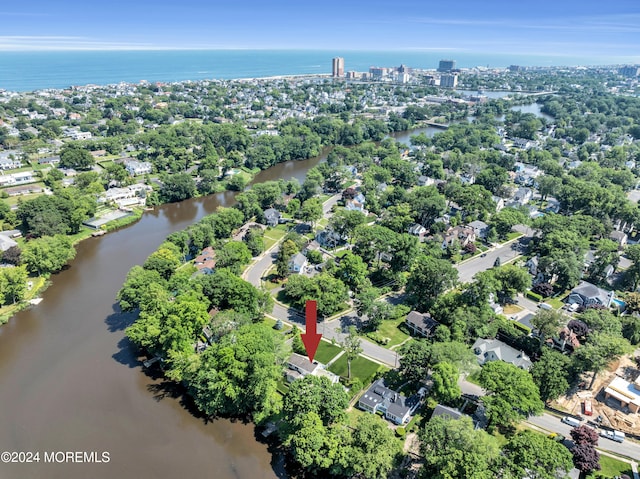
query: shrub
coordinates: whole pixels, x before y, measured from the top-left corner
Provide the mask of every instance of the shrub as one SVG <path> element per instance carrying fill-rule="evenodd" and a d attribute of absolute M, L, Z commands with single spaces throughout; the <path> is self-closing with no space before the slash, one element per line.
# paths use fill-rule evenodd
<path fill-rule="evenodd" d="M 406 434 L 406 431 L 404 427 L 400 426 L 396 428 L 396 435 L 401 438 L 404 438 Z"/>
<path fill-rule="evenodd" d="M 541 302 L 543 299 L 543 297 L 539 294 L 535 293 L 532 291 L 527 291 L 526 293 L 526 297 L 537 302 Z"/>

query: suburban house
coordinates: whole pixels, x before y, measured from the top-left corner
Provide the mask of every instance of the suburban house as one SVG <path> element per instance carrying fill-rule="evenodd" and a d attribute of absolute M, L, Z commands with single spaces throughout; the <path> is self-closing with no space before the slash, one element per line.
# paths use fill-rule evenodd
<path fill-rule="evenodd" d="M 385 418 L 397 424 L 402 424 L 407 423 L 420 402 L 421 397 L 417 395 L 407 398 L 401 394 L 394 391 L 386 386 L 382 377 L 372 384 L 369 388 L 360 398 L 357 405 L 361 409 L 375 414 L 379 411 L 383 414 Z"/>
<path fill-rule="evenodd" d="M 342 200 L 346 202 L 347 200 L 351 200 L 355 198 L 357 194 L 357 190 L 353 187 L 347 187 L 342 193 Z"/>
<path fill-rule="evenodd" d="M 326 369 L 325 365 L 315 361 L 313 363 L 306 357 L 293 352 L 287 362 L 287 370 L 285 373 L 287 382 L 292 382 L 297 379 L 308 375 L 321 376 L 327 377 L 333 384 L 338 383 L 340 377 Z"/>
<path fill-rule="evenodd" d="M 435 333 L 435 329 L 441 324 L 431 317 L 430 313 L 422 313 L 415 311 L 411 311 L 407 316 L 405 322 L 409 328 L 414 334 L 429 337 Z"/>
<path fill-rule="evenodd" d="M 627 234 L 621 231 L 614 231 L 610 233 L 609 238 L 610 239 L 614 241 L 618 244 L 620 249 L 624 247 L 627 244 L 628 238 Z"/>
<path fill-rule="evenodd" d="M 148 174 L 150 174 L 152 170 L 152 166 L 150 162 L 139 161 L 133 159 L 129 159 L 124 161 L 124 165 L 129 174 L 133 176 Z"/>
<path fill-rule="evenodd" d="M 7 235 L 3 233 L 4 234 L 0 234 L 0 250 L 3 252 L 14 246 L 17 246 L 18 244 L 15 240 L 11 238 Z"/>
<path fill-rule="evenodd" d="M 586 308 L 592 306 L 600 305 L 609 308 L 616 294 L 612 291 L 607 291 L 592 284 L 582 280 L 581 283 L 572 290 L 567 301 L 568 304 L 577 304 Z"/>
<path fill-rule="evenodd" d="M 483 365 L 487 362 L 492 361 L 501 360 L 514 365 L 522 369 L 528 370 L 532 364 L 530 358 L 523 352 L 511 347 L 499 340 L 495 339 L 480 339 L 475 340 L 472 348 L 477 358 L 479 365 Z"/>
<path fill-rule="evenodd" d="M 483 221 L 477 220 L 468 224 L 468 227 L 472 228 L 477 238 L 485 239 L 488 233 L 489 229 L 489 225 Z"/>
<path fill-rule="evenodd" d="M 335 248 L 339 244 L 343 243 L 344 241 L 340 234 L 330 229 L 324 229 L 316 234 L 315 240 L 323 247 L 328 248 Z"/>
<path fill-rule="evenodd" d="M 632 383 L 629 382 L 620 377 L 615 377 L 605 389 L 605 396 L 607 399 L 612 398 L 620 402 L 621 406 L 624 408 L 628 408 L 630 412 L 635 413 L 640 412 L 640 378 L 638 378 Z"/>
<path fill-rule="evenodd" d="M 269 209 L 264 210 L 263 214 L 267 225 L 273 227 L 277 226 L 282 215 L 279 211 L 273 208 L 269 208 Z"/>
<path fill-rule="evenodd" d="M 443 239 L 442 248 L 445 249 L 453 244 L 457 240 L 462 248 L 463 247 L 470 243 L 474 243 L 476 239 L 476 235 L 473 229 L 471 228 L 460 226 L 456 226 L 448 229 L 445 234 Z"/>
<path fill-rule="evenodd" d="M 562 352 L 566 351 L 567 349 L 574 350 L 580 347 L 580 343 L 575 333 L 565 326 L 559 332 L 557 337 L 550 338 L 546 340 L 546 343 L 559 350 Z"/>
<path fill-rule="evenodd" d="M 50 156 L 52 157 L 47 157 L 38 159 L 38 163 L 42 165 L 43 164 L 47 164 L 54 165 L 60 163 L 60 157 L 58 156 Z"/>
<path fill-rule="evenodd" d="M 441 416 L 444 416 L 454 420 L 460 419 L 464 414 L 456 408 L 453 408 L 439 404 L 433 410 L 430 420 L 431 419 Z"/>
<path fill-rule="evenodd" d="M 304 255 L 300 253 L 296 253 L 296 254 L 292 256 L 288 264 L 290 274 L 291 273 L 303 273 L 304 269 L 307 264 L 307 259 Z"/>
<path fill-rule="evenodd" d="M 196 274 L 212 274 L 215 268 L 216 264 L 216 254 L 213 248 L 210 246 L 203 249 L 199 255 L 194 259 L 194 264 L 198 271 Z"/>
<path fill-rule="evenodd" d="M 496 212 L 498 212 L 502 210 L 505 206 L 505 203 L 503 198 L 498 196 L 492 195 L 492 200 L 496 205 Z"/>
<path fill-rule="evenodd" d="M 422 241 L 427 233 L 428 231 L 425 227 L 418 223 L 413 223 L 408 229 L 409 234 L 419 237 L 420 241 Z"/>
<path fill-rule="evenodd" d="M 533 197 L 533 191 L 529 188 L 525 187 L 521 187 L 516 190 L 513 200 L 511 204 L 518 206 L 526 205 Z"/>
<path fill-rule="evenodd" d="M 8 157 L 9 156 L 0 158 L 0 169 L 5 170 L 19 168 L 22 166 L 22 162 L 19 160 Z"/>

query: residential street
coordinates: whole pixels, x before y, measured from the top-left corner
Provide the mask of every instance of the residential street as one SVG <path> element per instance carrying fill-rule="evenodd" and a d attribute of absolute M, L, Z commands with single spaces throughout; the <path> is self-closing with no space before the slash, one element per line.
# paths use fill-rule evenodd
<path fill-rule="evenodd" d="M 532 237 L 525 233 L 525 235 L 513 241 L 487 251 L 484 256 L 478 255 L 468 260 L 453 266 L 459 271 L 459 281 L 462 283 L 467 283 L 472 281 L 475 274 L 480 271 L 484 271 L 493 267 L 496 260 L 499 256 L 502 264 L 520 255 Z"/>

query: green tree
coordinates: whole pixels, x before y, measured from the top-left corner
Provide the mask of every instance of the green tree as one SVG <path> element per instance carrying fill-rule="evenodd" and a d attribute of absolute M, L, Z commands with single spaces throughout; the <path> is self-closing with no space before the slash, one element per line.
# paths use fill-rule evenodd
<path fill-rule="evenodd" d="M 264 250 L 265 245 L 264 240 L 264 231 L 259 228 L 250 228 L 244 236 L 243 240 L 247 246 L 252 256 L 255 257 L 261 254 Z"/>
<path fill-rule="evenodd" d="M 575 351 L 573 355 L 574 362 L 580 370 L 593 372 L 592 380 L 589 389 L 593 386 L 598 373 L 604 369 L 610 362 L 631 350 L 629 342 L 625 339 L 617 335 L 596 332 L 588 335 L 587 342 Z"/>
<path fill-rule="evenodd" d="M 180 258 L 181 254 L 179 248 L 175 245 L 173 243 L 165 242 L 155 251 L 149 256 L 143 265 L 144 269 L 157 271 L 165 280 L 169 278 L 181 264 Z"/>
<path fill-rule="evenodd" d="M 303 221 L 312 225 L 318 220 L 322 217 L 322 204 L 319 198 L 310 198 L 303 202 L 301 208 L 297 217 Z"/>
<path fill-rule="evenodd" d="M 515 225 L 528 223 L 528 219 L 523 212 L 515 208 L 507 207 L 492 216 L 491 221 L 492 226 L 494 227 L 499 237 L 505 239 Z"/>
<path fill-rule="evenodd" d="M 561 443 L 548 438 L 536 432 L 526 430 L 518 433 L 509 440 L 503 451 L 507 461 L 507 468 L 511 473 L 513 477 L 528 477 L 532 479 L 554 479 L 565 476 L 572 468 L 572 456 L 568 449 Z"/>
<path fill-rule="evenodd" d="M 458 387 L 459 371 L 455 365 L 447 362 L 442 362 L 435 365 L 432 373 L 433 387 L 432 392 L 436 400 L 442 403 L 448 404 L 452 404 L 460 398 L 461 392 L 459 385 Z"/>
<path fill-rule="evenodd" d="M 291 240 L 285 240 L 280 247 L 277 256 L 276 263 L 276 267 L 277 273 L 280 278 L 284 278 L 288 276 L 289 272 L 289 262 L 292 256 L 298 252 L 298 248 L 295 243 Z"/>
<path fill-rule="evenodd" d="M 534 382 L 539 388 L 541 400 L 547 402 L 555 399 L 566 392 L 569 388 L 569 378 L 571 362 L 571 358 L 549 348 L 543 348 L 541 358 L 534 363 L 531 369 L 531 374 Z"/>
<path fill-rule="evenodd" d="M 427 310 L 432 306 L 438 296 L 454 286 L 458 278 L 458 273 L 447 260 L 436 259 L 426 256 L 420 256 L 416 260 L 409 276 L 406 288 L 410 300 L 418 309 Z"/>
<path fill-rule="evenodd" d="M 566 319 L 562 313 L 555 310 L 546 310 L 540 309 L 531 320 L 531 324 L 538 330 L 540 336 L 543 340 L 556 334 L 562 324 Z"/>
<path fill-rule="evenodd" d="M 351 468 L 355 474 L 354 477 L 364 477 L 372 479 L 382 479 L 387 478 L 402 450 L 392 431 L 384 421 L 375 415 L 365 414 L 359 417 L 352 435 L 352 439 L 349 451 L 349 455 L 351 462 Z"/>
<path fill-rule="evenodd" d="M 509 363 L 497 360 L 484 364 L 478 382 L 487 393 L 483 399 L 489 424 L 493 426 L 500 425 L 509 425 L 530 415 L 539 413 L 543 411 L 544 406 L 540 398 L 538 389 L 529 373 Z"/>
<path fill-rule="evenodd" d="M 65 145 L 60 154 L 60 166 L 66 168 L 70 168 L 84 170 L 89 169 L 95 162 L 88 150 L 75 146 Z"/>
<path fill-rule="evenodd" d="M 348 379 L 351 380 L 351 362 L 358 357 L 358 356 L 362 351 L 361 340 L 357 333 L 355 326 L 350 326 L 348 332 L 348 333 L 341 343 L 346 359 L 347 357 L 348 371 Z"/>
<path fill-rule="evenodd" d="M 135 265 L 129 271 L 126 279 L 123 285 L 119 291 L 116 298 L 119 302 L 120 306 L 123 311 L 130 311 L 140 307 L 140 302 L 144 292 L 154 283 L 164 288 L 166 282 L 158 271 L 145 269 L 139 265 Z"/>
<path fill-rule="evenodd" d="M 342 281 L 352 290 L 357 292 L 365 283 L 368 271 L 367 267 L 360 257 L 348 251 L 340 260 L 335 276 Z"/>
<path fill-rule="evenodd" d="M 328 426 L 332 424 L 342 422 L 346 417 L 345 411 L 348 406 L 349 398 L 343 387 L 339 384 L 332 384 L 328 378 L 308 375 L 291 383 L 287 392 L 284 397 L 282 413 L 285 420 L 294 430 L 300 425 L 299 421 L 303 415 L 312 412 L 317 414 L 324 426 Z"/>
<path fill-rule="evenodd" d="M 26 265 L 10 268 L 3 268 L 0 272 L 2 276 L 2 287 L 0 290 L 3 295 L 5 303 L 10 303 L 14 304 L 23 299 L 27 288 L 27 276 Z"/>
<path fill-rule="evenodd" d="M 240 273 L 242 267 L 251 261 L 251 254 L 246 244 L 238 241 L 229 241 L 222 246 L 217 252 L 217 262 L 216 266 L 222 268 L 227 268 L 236 274 Z"/>
<path fill-rule="evenodd" d="M 233 333 L 225 336 L 211 346 L 201 355 L 202 367 L 198 369 L 195 375 L 189 382 L 189 389 L 196 405 L 207 416 L 229 415 L 236 416 L 251 415 L 255 421 L 260 422 L 270 415 L 279 412 L 282 406 L 277 390 L 277 383 L 281 377 L 281 367 L 277 365 L 276 354 L 281 347 L 282 338 L 270 328 L 262 324 L 250 324 L 240 328 Z"/>
<path fill-rule="evenodd" d="M 196 187 L 195 182 L 189 174 L 185 173 L 178 173 L 170 176 L 165 179 L 161 188 L 160 189 L 160 195 L 163 202 L 179 202 L 193 197 L 196 193 Z"/>
<path fill-rule="evenodd" d="M 409 341 L 402 347 L 400 360 L 399 371 L 403 377 L 410 381 L 416 382 L 424 380 L 427 376 L 429 371 L 431 352 L 431 344 L 424 340 Z"/>
<path fill-rule="evenodd" d="M 357 227 L 361 225 L 366 221 L 366 217 L 362 212 L 354 210 L 339 209 L 329 220 L 329 224 L 332 229 L 342 237 L 347 238 L 351 238 L 353 235 Z"/>
<path fill-rule="evenodd" d="M 438 416 L 430 420 L 419 433 L 421 453 L 425 459 L 425 464 L 421 477 L 432 479 L 456 479 L 460 478 L 493 479 L 497 473 L 499 462 L 500 452 L 495 438 L 482 429 L 476 430 L 470 418 L 465 416 L 457 420 L 451 419 L 447 416 Z"/>
<path fill-rule="evenodd" d="M 31 240 L 26 243 L 22 252 L 22 260 L 26 266 L 28 271 L 41 275 L 46 275 L 60 270 L 69 261 L 75 257 L 76 252 L 71 239 L 62 235 L 56 235 L 52 237 L 45 236 L 41 238 Z"/>

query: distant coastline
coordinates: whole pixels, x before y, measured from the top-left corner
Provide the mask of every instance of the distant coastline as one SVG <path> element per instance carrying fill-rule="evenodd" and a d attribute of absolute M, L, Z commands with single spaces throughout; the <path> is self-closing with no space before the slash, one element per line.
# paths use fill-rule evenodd
<path fill-rule="evenodd" d="M 367 71 L 370 66 L 397 66 L 404 64 L 411 68 L 436 69 L 440 59 L 454 56 L 460 68 L 485 67 L 506 67 L 512 64 L 543 67 L 589 65 L 612 63 L 605 59 L 564 56 L 518 55 L 439 52 L 435 51 L 361 51 L 277 50 L 178 50 L 106 51 L 0 51 L 0 88 L 8 91 L 25 92 L 46 89 L 60 89 L 91 84 L 104 85 L 119 83 L 138 83 L 142 80 L 153 82 L 176 82 L 181 81 L 242 79 L 304 75 L 329 74 L 331 69 L 331 58 L 338 55 L 345 58 L 345 71 Z"/>

